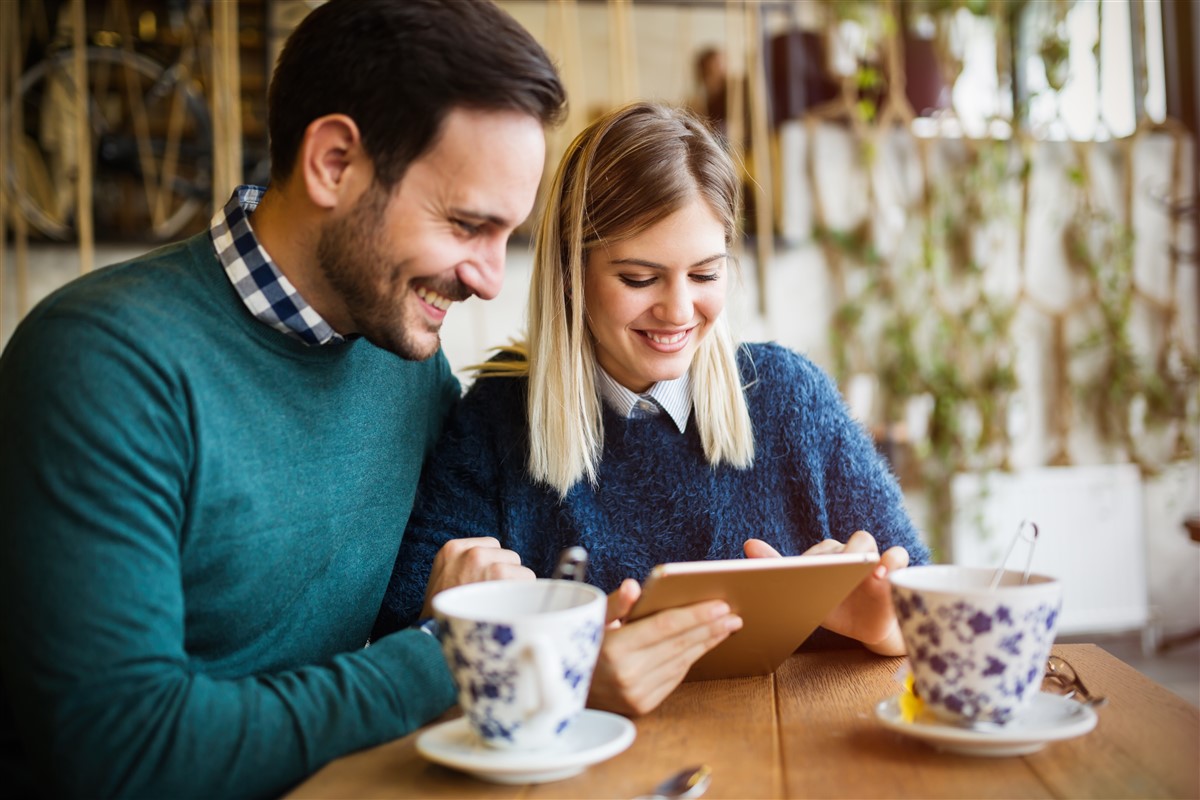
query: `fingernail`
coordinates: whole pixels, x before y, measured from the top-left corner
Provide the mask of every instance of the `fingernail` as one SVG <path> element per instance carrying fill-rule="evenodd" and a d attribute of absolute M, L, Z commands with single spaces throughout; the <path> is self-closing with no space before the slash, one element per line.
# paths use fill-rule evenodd
<path fill-rule="evenodd" d="M 727 603 L 722 602 L 713 607 L 712 618 L 716 619 L 729 614 L 731 609 Z"/>
<path fill-rule="evenodd" d="M 874 576 L 881 579 L 886 576 L 887 572 L 886 566 L 881 564 L 874 571 Z"/>
<path fill-rule="evenodd" d="M 741 618 L 737 616 L 729 616 L 725 622 L 725 627 L 727 631 L 732 632 L 741 629 L 743 626 L 743 622 Z"/>

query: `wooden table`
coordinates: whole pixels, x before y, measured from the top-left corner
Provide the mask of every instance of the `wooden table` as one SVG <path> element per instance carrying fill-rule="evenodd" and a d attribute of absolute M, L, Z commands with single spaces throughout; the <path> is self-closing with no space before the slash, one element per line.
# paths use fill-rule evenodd
<path fill-rule="evenodd" d="M 294 790 L 294 798 L 602 798 L 631 797 L 650 791 L 666 774 L 686 764 L 705 762 L 713 768 L 713 779 L 706 798 L 908 798 L 1102 798 L 1200 798 L 1200 710 L 1094 645 L 1061 645 L 1054 651 L 1069 660 L 1094 694 L 1110 698 L 1094 730 L 1078 738 L 1050 743 L 1038 753 L 1018 757 L 986 758 L 947 754 L 882 727 L 874 717 L 875 704 L 901 689 L 895 677 L 904 660 L 855 651 L 797 654 L 773 676 L 683 684 L 656 712 L 636 720 L 637 738 L 627 751 L 570 779 L 538 785 L 510 786 L 487 783 L 428 762 L 414 749 L 417 734 L 334 761 Z"/>

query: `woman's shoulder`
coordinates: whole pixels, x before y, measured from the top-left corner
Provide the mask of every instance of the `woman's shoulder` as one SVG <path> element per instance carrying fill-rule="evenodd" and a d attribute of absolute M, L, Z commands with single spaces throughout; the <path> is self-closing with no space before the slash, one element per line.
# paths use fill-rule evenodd
<path fill-rule="evenodd" d="M 837 385 L 825 371 L 806 356 L 775 343 L 743 345 L 740 357 L 745 395 L 750 413 L 755 422 L 758 441 L 764 444 L 770 440 L 772 430 L 793 444 L 798 441 L 809 442 L 814 448 L 820 440 L 828 440 L 835 429 L 840 429 L 850 418 Z"/>
<path fill-rule="evenodd" d="M 834 387 L 832 380 L 817 364 L 807 357 L 791 349 L 774 342 L 744 343 L 738 348 L 738 359 L 744 385 L 748 388 L 760 383 L 768 387 L 788 386 L 793 390 L 807 387 L 815 391 L 826 391 Z"/>
<path fill-rule="evenodd" d="M 457 407 L 458 417 L 470 419 L 480 417 L 493 420 L 511 416 L 523 421 L 525 401 L 528 381 L 525 372 L 518 367 L 523 361 L 506 349 L 495 354 L 485 363 L 468 369 L 463 381 L 471 381 Z"/>
<path fill-rule="evenodd" d="M 475 374 L 469 387 L 464 394 L 462 402 L 483 407 L 515 403 L 524 404 L 527 382 L 527 375 L 497 371 L 486 371 Z"/>
<path fill-rule="evenodd" d="M 451 453 L 458 452 L 461 457 L 476 458 L 494 443 L 509 442 L 524 436 L 526 415 L 524 403 L 526 379 L 522 378 L 490 376 L 485 378 L 477 376 L 450 412 L 435 461 L 446 460 L 457 462 Z"/>

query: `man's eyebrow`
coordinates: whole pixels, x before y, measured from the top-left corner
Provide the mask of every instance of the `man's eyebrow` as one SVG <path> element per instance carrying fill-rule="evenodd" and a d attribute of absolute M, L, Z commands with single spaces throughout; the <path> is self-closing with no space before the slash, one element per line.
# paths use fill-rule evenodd
<path fill-rule="evenodd" d="M 463 208 L 451 208 L 450 211 L 455 217 L 464 218 L 471 221 L 480 222 L 486 222 L 498 227 L 504 228 L 508 227 L 512 224 L 503 217 L 479 211 Z"/>
<path fill-rule="evenodd" d="M 666 265 L 643 259 L 636 258 L 613 259 L 609 263 L 613 265 L 625 265 L 638 266 L 653 269 L 664 270 L 670 268 Z M 721 252 L 704 258 L 686 267 L 691 269 L 704 266 L 714 261 L 727 258 L 729 253 Z"/>

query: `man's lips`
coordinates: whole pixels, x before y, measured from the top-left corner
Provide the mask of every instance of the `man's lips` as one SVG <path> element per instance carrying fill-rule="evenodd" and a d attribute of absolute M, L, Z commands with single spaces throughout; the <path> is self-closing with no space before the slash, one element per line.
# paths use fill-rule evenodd
<path fill-rule="evenodd" d="M 418 286 L 415 293 L 426 303 L 441 311 L 446 312 L 455 300 L 430 288 L 422 286 Z"/>
<path fill-rule="evenodd" d="M 417 284 L 414 289 L 414 293 L 424 305 L 427 313 L 438 321 L 443 320 L 452 303 L 464 301 L 474 294 L 467 286 L 458 281 L 452 281 L 442 286 L 436 287 L 425 284 Z"/>

